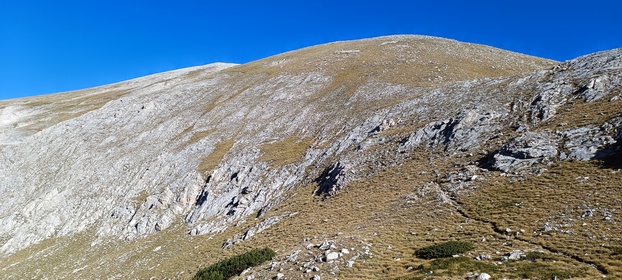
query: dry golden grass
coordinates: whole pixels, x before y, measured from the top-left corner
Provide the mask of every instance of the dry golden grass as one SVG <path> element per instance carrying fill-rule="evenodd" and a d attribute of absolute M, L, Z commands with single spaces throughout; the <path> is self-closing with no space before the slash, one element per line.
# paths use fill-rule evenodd
<path fill-rule="evenodd" d="M 190 145 L 195 143 L 204 138 L 210 135 L 217 130 L 216 128 L 212 128 L 212 129 L 205 130 L 203 131 L 199 131 L 193 132 L 193 133 L 188 142 L 186 145 Z"/>
<path fill-rule="evenodd" d="M 174 140 L 176 140 L 180 139 L 189 134 L 195 129 L 194 124 L 187 127 L 181 132 L 175 136 Z"/>
<path fill-rule="evenodd" d="M 259 147 L 262 153 L 258 160 L 263 161 L 270 162 L 271 166 L 276 167 L 297 162 L 301 160 L 307 149 L 312 143 L 313 139 L 309 137 L 301 138 L 291 136 L 282 140 L 263 144 Z"/>
<path fill-rule="evenodd" d="M 150 194 L 146 191 L 144 190 L 140 192 L 132 199 L 136 202 L 139 203 L 140 203 L 144 202 L 147 198 L 149 195 Z"/>
<path fill-rule="evenodd" d="M 622 262 L 618 259 L 612 258 L 612 252 L 622 239 L 622 227 L 617 216 L 622 198 L 620 194 L 622 173 L 612 169 L 604 168 L 593 162 L 560 162 L 550 167 L 549 171 L 541 175 L 520 179 L 499 176 L 490 178 L 484 182 L 479 190 L 459 199 L 464 206 L 465 212 L 475 218 L 493 222 L 501 229 L 525 230 L 523 234 L 519 235 L 520 239 L 549 248 L 554 251 L 577 257 L 603 266 L 612 277 L 622 277 Z M 615 213 L 610 221 L 604 221 L 603 211 Z M 581 217 L 587 208 L 595 209 L 593 216 Z M 545 223 L 555 226 L 558 230 L 544 231 Z"/>
<path fill-rule="evenodd" d="M 197 168 L 197 170 L 200 174 L 204 174 L 214 169 L 220 162 L 233 145 L 235 141 L 232 139 L 228 139 L 217 143 L 214 148 L 212 152 L 208 155 L 204 157 Z"/>
<path fill-rule="evenodd" d="M 509 52 L 481 45 L 467 44 L 440 39 L 406 36 L 384 37 L 365 40 L 339 42 L 311 47 L 282 54 L 231 68 L 226 71 L 247 73 L 260 73 L 274 76 L 285 71 L 296 74 L 322 71 L 337 78 L 328 90 L 345 85 L 355 87 L 358 81 L 375 81 L 419 87 L 435 86 L 452 82 L 487 77 L 497 77 L 520 73 L 553 66 L 556 62 Z"/>

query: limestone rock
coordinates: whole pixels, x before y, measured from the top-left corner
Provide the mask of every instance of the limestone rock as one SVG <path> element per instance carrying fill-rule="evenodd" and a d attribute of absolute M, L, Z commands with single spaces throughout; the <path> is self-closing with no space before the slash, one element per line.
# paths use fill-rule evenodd
<path fill-rule="evenodd" d="M 575 159 L 584 161 L 592 159 L 605 157 L 609 155 L 605 151 L 609 146 L 615 144 L 617 141 L 610 135 L 613 129 L 613 125 L 606 125 L 606 124 L 600 127 L 590 125 L 567 130 L 562 133 L 564 139 L 564 143 L 563 147 L 570 152 L 561 159 Z M 620 122 L 615 125 L 620 125 Z"/>
<path fill-rule="evenodd" d="M 535 164 L 545 163 L 549 161 L 558 154 L 558 148 L 559 137 L 553 133 L 547 132 L 528 132 L 513 139 L 501 148 L 499 152 L 494 157 L 494 162 L 492 167 L 505 172 L 523 169 L 531 166 Z"/>
<path fill-rule="evenodd" d="M 441 145 L 450 151 L 464 151 L 478 148 L 483 139 L 496 132 L 501 127 L 497 119 L 506 113 L 494 111 L 481 112 L 480 110 L 468 110 L 461 113 L 454 118 L 434 122 L 426 125 L 412 134 L 408 139 L 403 142 L 401 149 L 406 150 L 416 147 L 431 147 Z"/>

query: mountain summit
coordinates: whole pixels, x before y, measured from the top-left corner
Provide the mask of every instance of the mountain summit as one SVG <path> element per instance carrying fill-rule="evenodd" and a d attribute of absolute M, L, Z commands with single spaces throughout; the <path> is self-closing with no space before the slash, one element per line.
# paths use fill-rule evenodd
<path fill-rule="evenodd" d="M 468 260 L 491 270 L 492 276 L 529 277 L 511 274 L 529 265 L 572 277 L 621 276 L 618 241 L 622 236 L 618 221 L 622 117 L 622 49 L 611 50 L 560 63 L 485 46 L 432 37 L 403 35 L 333 43 L 298 50 L 241 65 L 219 63 L 173 71 L 91 89 L 0 102 L 0 267 L 7 278 L 190 278 L 197 268 L 248 248 L 268 245 L 276 250 L 278 259 L 269 269 L 257 268 L 248 272 L 262 279 L 278 275 L 287 278 L 334 277 L 355 279 L 396 277 L 427 272 L 413 267 L 431 265 L 413 255 L 415 249 L 443 241 L 459 239 L 475 243 L 476 254 Z M 493 254 L 538 252 L 544 259 L 502 263 L 493 272 Z M 332 262 L 318 260 L 324 249 L 347 249 Z"/>

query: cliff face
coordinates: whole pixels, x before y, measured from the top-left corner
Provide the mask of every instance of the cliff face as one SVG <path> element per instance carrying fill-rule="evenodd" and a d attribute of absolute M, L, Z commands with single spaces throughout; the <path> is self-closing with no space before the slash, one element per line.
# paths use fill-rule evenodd
<path fill-rule="evenodd" d="M 0 248 L 5 257 L 40 241 L 87 232 L 93 233 L 89 241 L 92 247 L 109 238 L 133 239 L 153 235 L 172 227 L 182 227 L 187 234 L 212 236 L 252 218 L 270 216 L 271 210 L 287 201 L 287 191 L 313 184 L 315 196 L 335 196 L 349 184 L 401 165 L 417 150 L 436 150 L 449 157 L 466 154 L 479 156 L 478 167 L 518 175 L 541 174 L 549 163 L 560 161 L 608 160 L 620 156 L 622 77 L 622 51 L 618 49 L 581 57 L 562 64 L 492 48 L 437 38 L 416 36 L 392 36 L 311 47 L 243 65 L 215 64 L 169 72 L 87 90 L 0 102 Z M 286 216 L 259 225 L 249 236 Z M 240 235 L 228 241 L 229 246 L 248 238 Z M 452 190 L 457 195 L 461 189 L 457 184 Z"/>

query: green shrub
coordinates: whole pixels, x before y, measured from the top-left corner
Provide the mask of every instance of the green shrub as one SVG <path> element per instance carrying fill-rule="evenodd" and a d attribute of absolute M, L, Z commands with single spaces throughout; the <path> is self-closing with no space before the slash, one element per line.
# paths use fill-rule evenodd
<path fill-rule="evenodd" d="M 443 258 L 450 257 L 454 255 L 463 253 L 471 250 L 474 248 L 473 244 L 469 242 L 453 241 L 443 243 L 434 245 L 422 248 L 416 251 L 415 255 L 420 258 L 426 259 Z"/>
<path fill-rule="evenodd" d="M 200 276 L 198 272 L 193 279 L 210 280 L 224 280 L 224 278 L 221 272 L 219 271 L 204 271 Z"/>
<path fill-rule="evenodd" d="M 265 248 L 263 249 L 255 249 L 243 254 L 234 256 L 214 264 L 197 272 L 193 279 L 196 280 L 221 280 L 228 279 L 239 274 L 244 271 L 244 270 L 262 263 L 273 258 L 277 254 L 271 249 Z"/>

